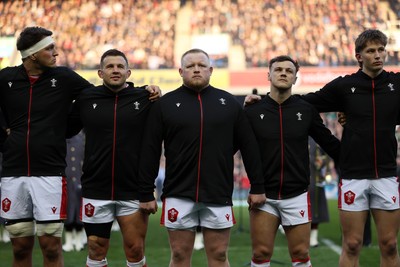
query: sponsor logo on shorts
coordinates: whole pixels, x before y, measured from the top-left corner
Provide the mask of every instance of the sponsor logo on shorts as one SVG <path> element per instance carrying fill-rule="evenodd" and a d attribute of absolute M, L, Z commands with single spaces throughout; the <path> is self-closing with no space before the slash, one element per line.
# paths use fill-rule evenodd
<path fill-rule="evenodd" d="M 172 208 L 168 210 L 168 220 L 171 222 L 176 222 L 179 212 L 174 208 Z"/>
<path fill-rule="evenodd" d="M 95 207 L 90 203 L 89 203 L 84 206 L 85 214 L 88 217 L 92 217 L 94 215 Z"/>
<path fill-rule="evenodd" d="M 354 203 L 355 197 L 356 196 L 355 193 L 354 193 L 350 190 L 344 193 L 344 199 L 346 204 L 350 205 Z"/>
<path fill-rule="evenodd" d="M 8 212 L 10 209 L 11 205 L 11 201 L 7 198 L 6 198 L 2 200 L 2 209 L 4 212 Z"/>
<path fill-rule="evenodd" d="M 52 207 L 51 209 L 54 215 L 56 213 L 57 209 L 57 207 Z"/>

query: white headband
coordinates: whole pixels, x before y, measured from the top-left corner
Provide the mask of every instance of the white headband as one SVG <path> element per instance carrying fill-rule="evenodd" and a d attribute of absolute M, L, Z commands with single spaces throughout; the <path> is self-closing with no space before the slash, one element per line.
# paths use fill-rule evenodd
<path fill-rule="evenodd" d="M 22 50 L 20 51 L 22 58 L 25 58 L 41 50 L 54 42 L 53 38 L 51 36 L 47 36 L 37 43 L 31 47 L 25 50 Z"/>

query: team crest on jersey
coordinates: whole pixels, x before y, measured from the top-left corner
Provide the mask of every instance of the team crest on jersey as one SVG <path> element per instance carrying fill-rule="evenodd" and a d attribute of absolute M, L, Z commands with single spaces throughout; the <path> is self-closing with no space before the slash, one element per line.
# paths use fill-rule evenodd
<path fill-rule="evenodd" d="M 296 115 L 297 116 L 297 120 L 302 120 L 302 115 L 299 111 Z"/>
<path fill-rule="evenodd" d="M 355 193 L 354 193 L 350 190 L 344 193 L 344 200 L 347 205 L 349 205 L 353 204 L 356 196 Z"/>
<path fill-rule="evenodd" d="M 394 90 L 394 85 L 391 83 L 389 83 L 388 86 L 390 90 L 390 91 L 394 91 L 395 89 Z"/>
<path fill-rule="evenodd" d="M 136 101 L 133 103 L 133 104 L 135 108 L 133 109 L 138 110 L 139 110 L 139 107 L 140 103 Z"/>
<path fill-rule="evenodd" d="M 53 78 L 53 79 L 50 80 L 51 84 L 51 87 L 56 87 L 57 80 Z"/>
<path fill-rule="evenodd" d="M 2 200 L 2 209 L 4 212 L 8 212 L 10 210 L 11 206 L 11 201 L 7 198 L 6 198 Z"/>
<path fill-rule="evenodd" d="M 90 203 L 89 203 L 85 205 L 84 208 L 85 215 L 88 217 L 92 217 L 94 215 L 95 207 Z"/>
<path fill-rule="evenodd" d="M 8 82 L 9 87 L 11 88 L 12 84 L 12 82 Z"/>
<path fill-rule="evenodd" d="M 92 105 L 94 110 L 95 108 L 96 110 L 97 104 L 97 103 L 93 103 Z"/>
<path fill-rule="evenodd" d="M 220 101 L 222 105 L 226 105 L 226 100 L 227 99 L 221 98 L 218 100 Z"/>
<path fill-rule="evenodd" d="M 353 87 L 351 89 L 352 93 L 354 93 L 356 89 L 357 88 Z"/>
<path fill-rule="evenodd" d="M 176 222 L 177 218 L 179 214 L 179 213 L 175 208 L 171 208 L 170 210 L 169 208 L 167 215 L 168 213 L 168 220 L 171 222 Z"/>
<path fill-rule="evenodd" d="M 260 114 L 260 117 L 263 121 L 263 119 L 265 115 L 264 114 Z"/>

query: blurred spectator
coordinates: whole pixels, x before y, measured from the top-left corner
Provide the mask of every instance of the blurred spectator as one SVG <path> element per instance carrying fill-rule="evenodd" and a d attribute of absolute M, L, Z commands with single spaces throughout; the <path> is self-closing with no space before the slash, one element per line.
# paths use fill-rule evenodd
<path fill-rule="evenodd" d="M 174 44 L 176 36 L 175 30 L 178 14 L 182 6 L 189 7 L 193 13 L 186 23 L 190 25 L 191 34 L 226 33 L 230 35 L 234 45 L 241 45 L 244 49 L 247 67 L 266 67 L 269 59 L 281 54 L 289 54 L 296 58 L 302 66 L 339 66 L 354 65 L 354 48 L 353 41 L 358 33 L 367 28 L 377 28 L 387 30 L 388 13 L 378 1 L 322 0 L 295 0 L 291 1 L 273 0 L 266 1 L 252 0 L 203 0 L 199 1 L 165 0 L 79 0 L 74 1 L 33 0 L 29 1 L 0 1 L 0 37 L 9 36 L 17 36 L 17 29 L 33 25 L 50 26 L 53 31 L 58 33 L 57 39 L 59 56 L 59 64 L 68 66 L 74 69 L 98 69 L 96 60 L 103 52 L 112 47 L 117 47 L 126 54 L 134 69 L 158 69 L 179 67 L 174 63 Z M 389 0 L 389 10 L 400 18 L 400 5 L 397 1 Z M 388 55 L 389 64 L 399 64 L 399 52 L 395 51 Z M 215 62 L 226 66 L 225 58 Z"/>
<path fill-rule="evenodd" d="M 66 140 L 67 146 L 66 162 L 67 162 L 66 172 L 68 201 L 67 204 L 67 218 L 64 223 L 65 230 L 64 233 L 64 240 L 65 242 L 62 247 L 65 252 L 75 251 L 81 251 L 86 243 L 86 236 L 83 229 L 83 223 L 80 219 L 81 197 L 82 199 L 81 184 L 82 167 L 84 155 L 84 133 L 82 132 L 71 138 Z"/>
<path fill-rule="evenodd" d="M 325 187 L 324 189 L 326 175 L 330 175 L 329 166 L 328 162 L 331 160 L 329 157 L 310 136 L 309 138 L 309 144 L 310 166 L 310 183 L 309 190 L 310 196 L 312 221 L 311 222 L 310 247 L 316 247 L 319 245 L 318 236 L 318 227 L 320 223 L 329 222 L 329 215 L 327 199 L 325 193 Z"/>
<path fill-rule="evenodd" d="M 269 59 L 278 55 L 287 54 L 294 56 L 302 66 L 325 66 L 354 65 L 354 47 L 352 42 L 360 31 L 366 28 L 375 27 L 386 31 L 386 14 L 378 1 L 323 0 L 295 0 L 291 1 L 273 0 L 268 1 L 246 0 L 215 0 L 211 1 L 193 1 L 193 14 L 191 22 L 192 34 L 211 33 L 227 33 L 231 35 L 233 44 L 241 44 L 245 51 L 247 67 L 266 67 Z M 397 1 L 392 1 L 393 11 L 399 13 L 400 5 L 396 5 Z M 389 61 L 393 60 L 389 56 Z"/>
<path fill-rule="evenodd" d="M 50 26 L 52 31 L 57 32 L 56 38 L 59 45 L 59 64 L 68 66 L 74 69 L 98 69 L 97 60 L 103 52 L 112 47 L 117 47 L 127 55 L 134 68 L 154 68 L 154 57 L 160 58 L 156 64 L 157 68 L 174 68 L 173 55 L 176 15 L 181 3 L 177 0 L 164 1 L 160 0 L 123 0 L 119 1 L 101 0 L 56 1 L 46 0 L 33 0 L 31 1 L 0 1 L 0 37 L 9 36 L 17 36 L 17 30 L 32 25 Z M 152 58 L 152 63 L 148 62 L 148 58 Z"/>

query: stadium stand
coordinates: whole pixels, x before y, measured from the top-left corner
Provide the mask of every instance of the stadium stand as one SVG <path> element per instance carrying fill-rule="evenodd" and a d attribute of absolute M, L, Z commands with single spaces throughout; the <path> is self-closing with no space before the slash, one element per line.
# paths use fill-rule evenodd
<path fill-rule="evenodd" d="M 269 59 L 279 54 L 289 54 L 297 58 L 302 66 L 346 66 L 355 64 L 353 42 L 357 34 L 363 29 L 372 27 L 382 29 L 390 38 L 388 64 L 398 65 L 400 61 L 399 51 L 400 47 L 400 3 L 395 0 L 358 0 L 295 0 L 291 1 L 277 0 L 180 0 L 123 0 L 119 1 L 103 0 L 78 0 L 70 1 L 33 0 L 29 1 L 0 1 L 0 38 L 17 36 L 19 30 L 26 26 L 42 25 L 54 31 L 59 48 L 59 64 L 66 65 L 74 69 L 96 69 L 101 54 L 110 47 L 117 47 L 127 54 L 133 68 L 140 69 L 154 69 L 175 68 L 179 62 L 178 56 L 191 45 L 190 39 L 193 35 L 204 34 L 229 34 L 231 49 L 236 52 L 223 55 L 216 63 L 221 67 L 228 67 L 228 62 L 243 64 L 246 68 L 265 67 Z M 243 55 L 243 59 L 239 60 L 237 55 Z"/>

